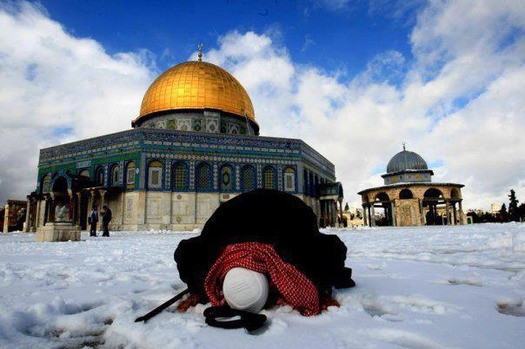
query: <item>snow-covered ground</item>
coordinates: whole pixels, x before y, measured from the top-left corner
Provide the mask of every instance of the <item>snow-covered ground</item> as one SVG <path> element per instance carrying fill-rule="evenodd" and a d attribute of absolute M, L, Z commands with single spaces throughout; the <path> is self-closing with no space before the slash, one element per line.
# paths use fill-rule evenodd
<path fill-rule="evenodd" d="M 184 314 L 175 312 L 174 306 L 146 323 L 135 323 L 134 320 L 170 298 L 185 287 L 179 278 L 172 255 L 179 241 L 195 234 L 166 232 L 113 233 L 110 238 L 93 238 L 83 233 L 81 242 L 36 243 L 34 234 L 13 233 L 0 235 L 0 348 L 76 348 L 89 347 L 112 348 L 394 348 L 525 348 L 525 224 L 486 224 L 449 227 L 351 229 L 327 229 L 322 232 L 339 235 L 348 247 L 347 266 L 353 267 L 357 288 L 336 291 L 335 295 L 341 304 L 340 308 L 332 307 L 318 316 L 304 317 L 287 307 L 277 307 L 263 311 L 269 317 L 269 326 L 259 335 L 249 335 L 243 329 L 225 330 L 206 326 L 202 313 L 206 306 L 200 305 Z"/>

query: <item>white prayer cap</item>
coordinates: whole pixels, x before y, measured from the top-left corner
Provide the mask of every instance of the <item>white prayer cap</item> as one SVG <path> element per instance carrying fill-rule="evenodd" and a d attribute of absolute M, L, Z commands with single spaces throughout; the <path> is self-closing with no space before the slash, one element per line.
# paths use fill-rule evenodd
<path fill-rule="evenodd" d="M 265 275 L 242 267 L 235 268 L 232 268 L 225 276 L 223 283 L 223 294 L 226 301 L 231 308 L 255 313 L 259 312 L 264 306 L 267 300 L 269 291 L 269 286 L 268 281 Z"/>

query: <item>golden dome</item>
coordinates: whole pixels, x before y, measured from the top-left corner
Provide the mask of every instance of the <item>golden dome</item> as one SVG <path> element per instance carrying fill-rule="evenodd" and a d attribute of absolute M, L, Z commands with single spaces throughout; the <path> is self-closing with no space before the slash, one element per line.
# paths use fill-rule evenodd
<path fill-rule="evenodd" d="M 153 113 L 173 110 L 196 109 L 213 109 L 234 114 L 244 118 L 246 117 L 255 123 L 255 118 L 253 106 L 248 94 L 241 84 L 227 71 L 213 64 L 200 61 L 192 61 L 179 64 L 167 70 L 156 79 L 149 88 L 143 98 L 139 117 L 133 122 L 135 123 L 140 119 Z"/>

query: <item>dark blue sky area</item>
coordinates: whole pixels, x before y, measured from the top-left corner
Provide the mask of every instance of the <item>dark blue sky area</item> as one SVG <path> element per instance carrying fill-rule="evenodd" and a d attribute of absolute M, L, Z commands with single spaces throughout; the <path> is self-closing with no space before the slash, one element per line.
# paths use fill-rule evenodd
<path fill-rule="evenodd" d="M 217 47 L 217 38 L 233 30 L 243 33 L 251 30 L 259 34 L 272 32 L 272 38 L 288 49 L 294 62 L 319 67 L 328 71 L 344 69 L 350 77 L 362 71 L 370 59 L 384 51 L 395 50 L 402 52 L 407 59 L 410 55 L 408 41 L 410 26 L 406 24 L 403 18 L 395 18 L 390 14 L 391 5 L 382 8 L 376 4 L 373 11 L 366 1 L 353 1 L 350 6 L 337 10 L 309 1 L 127 1 L 120 0 L 110 1 L 97 0 L 75 1 L 41 0 L 41 4 L 48 10 L 50 17 L 64 25 L 67 31 L 78 37 L 90 37 L 100 42 L 109 53 L 147 49 L 156 55 L 158 68 L 163 70 L 188 58 L 197 48 L 198 43 L 203 42 L 206 50 Z"/>

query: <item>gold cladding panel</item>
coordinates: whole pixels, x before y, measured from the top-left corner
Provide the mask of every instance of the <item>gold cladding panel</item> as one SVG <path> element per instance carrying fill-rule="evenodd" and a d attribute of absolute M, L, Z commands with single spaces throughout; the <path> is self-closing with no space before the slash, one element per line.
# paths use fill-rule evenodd
<path fill-rule="evenodd" d="M 185 62 L 171 68 L 159 76 L 150 86 L 143 99 L 139 118 L 155 112 L 180 109 L 202 109 L 206 108 L 215 109 L 247 117 L 255 122 L 254 108 L 248 95 L 242 86 L 230 73 L 219 67 L 207 62 Z"/>

